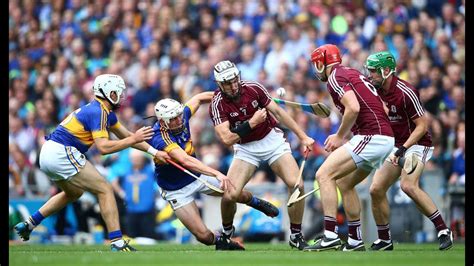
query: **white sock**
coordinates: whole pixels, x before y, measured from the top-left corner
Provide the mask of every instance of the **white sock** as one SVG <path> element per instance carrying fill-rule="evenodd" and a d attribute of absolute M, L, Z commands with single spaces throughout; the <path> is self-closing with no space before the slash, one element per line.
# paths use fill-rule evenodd
<path fill-rule="evenodd" d="M 363 242 L 362 240 L 356 240 L 349 237 L 348 236 L 348 241 L 349 245 L 354 246 L 355 246 Z"/>
<path fill-rule="evenodd" d="M 338 236 L 336 233 L 328 230 L 326 230 L 325 229 L 324 234 L 327 238 L 337 238 Z"/>
<path fill-rule="evenodd" d="M 122 247 L 124 244 L 124 240 L 122 239 L 118 239 L 120 240 L 117 240 L 110 243 L 113 244 L 117 246 L 118 247 Z"/>
<path fill-rule="evenodd" d="M 26 221 L 28 225 L 28 229 L 31 230 L 32 230 L 37 226 L 29 219 L 26 220 Z"/>

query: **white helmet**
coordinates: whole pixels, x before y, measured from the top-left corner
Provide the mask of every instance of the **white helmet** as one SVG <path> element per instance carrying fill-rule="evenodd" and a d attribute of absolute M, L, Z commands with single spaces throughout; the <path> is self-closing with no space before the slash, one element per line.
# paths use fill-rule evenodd
<path fill-rule="evenodd" d="M 225 61 L 221 61 L 214 66 L 214 74 L 215 80 L 224 96 L 230 99 L 235 99 L 240 97 L 240 92 L 241 88 L 240 81 L 240 72 L 234 63 L 228 60 L 223 60 Z M 233 95 L 227 93 L 224 89 L 223 83 L 227 83 L 236 78 L 237 78 L 236 82 L 238 83 L 238 91 Z"/>
<path fill-rule="evenodd" d="M 163 120 L 166 126 L 168 127 L 170 120 L 175 118 L 182 114 L 184 109 L 184 105 L 179 102 L 175 100 L 170 98 L 166 98 L 161 100 L 156 103 L 155 108 L 155 113 L 158 120 Z"/>
<path fill-rule="evenodd" d="M 223 60 L 225 61 L 221 61 L 214 66 L 214 76 L 216 81 L 219 82 L 227 82 L 240 75 L 240 71 L 238 69 L 235 64 L 228 60 Z"/>
<path fill-rule="evenodd" d="M 95 95 L 102 98 L 106 98 L 113 106 L 118 106 L 122 98 L 123 94 L 126 89 L 125 83 L 122 77 L 112 74 L 103 74 L 96 77 L 93 84 L 93 90 Z M 111 92 L 115 92 L 117 95 L 117 99 L 114 101 L 111 97 Z"/>

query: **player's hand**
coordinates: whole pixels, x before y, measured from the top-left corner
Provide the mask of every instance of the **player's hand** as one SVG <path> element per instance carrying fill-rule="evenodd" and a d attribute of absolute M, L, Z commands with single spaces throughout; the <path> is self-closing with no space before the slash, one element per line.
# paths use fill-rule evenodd
<path fill-rule="evenodd" d="M 267 117 L 267 112 L 266 108 L 262 108 L 262 109 L 257 110 L 249 121 L 251 128 L 252 128 L 261 123 L 265 121 L 266 121 Z"/>
<path fill-rule="evenodd" d="M 158 151 L 154 157 L 153 158 L 154 163 L 157 164 L 167 164 L 166 159 L 171 160 L 171 158 L 168 154 L 167 152 L 162 151 Z"/>
<path fill-rule="evenodd" d="M 137 132 L 133 133 L 132 137 L 135 141 L 135 143 L 138 143 L 147 140 L 151 139 L 153 135 L 153 129 L 149 126 L 145 126 L 135 131 Z"/>
<path fill-rule="evenodd" d="M 340 137 L 336 134 L 331 134 L 333 135 L 329 135 L 327 139 L 326 139 L 324 143 L 324 147 L 327 152 L 331 152 L 343 145 L 343 138 Z"/>
<path fill-rule="evenodd" d="M 399 163 L 400 158 L 404 157 L 405 153 L 407 149 L 403 146 L 401 146 L 394 154 L 389 157 L 390 161 L 395 165 L 398 165 Z"/>
<path fill-rule="evenodd" d="M 314 139 L 308 136 L 307 136 L 302 139 L 301 140 L 301 145 L 304 146 L 305 146 L 305 151 L 307 150 L 311 151 L 313 150 L 313 146 L 315 142 Z"/>
<path fill-rule="evenodd" d="M 229 177 L 220 173 L 216 175 L 216 177 L 220 182 L 220 188 L 225 191 L 230 190 L 231 188 L 235 189 L 235 187 Z"/>

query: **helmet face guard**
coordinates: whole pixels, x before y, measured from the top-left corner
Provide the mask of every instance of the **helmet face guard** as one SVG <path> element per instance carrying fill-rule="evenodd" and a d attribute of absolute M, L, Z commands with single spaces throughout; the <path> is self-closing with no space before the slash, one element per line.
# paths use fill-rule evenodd
<path fill-rule="evenodd" d="M 396 61 L 394 57 L 390 52 L 386 51 L 376 53 L 372 54 L 367 58 L 365 65 L 366 72 L 366 76 L 373 82 L 375 87 L 380 88 L 382 87 L 385 81 L 388 77 L 396 72 Z M 381 75 L 382 79 L 380 82 L 377 80 L 373 80 L 369 72 L 375 72 Z M 390 70 L 388 74 L 385 74 L 385 69 L 387 68 Z"/>
<path fill-rule="evenodd" d="M 214 77 L 217 84 L 219 88 L 225 97 L 231 100 L 235 100 L 239 98 L 241 89 L 240 78 L 240 72 L 237 68 L 235 64 L 227 60 L 225 60 L 220 62 L 214 66 Z"/>
<path fill-rule="evenodd" d="M 98 97 L 103 98 L 108 101 L 111 105 L 113 110 L 118 109 L 123 101 L 125 97 L 126 86 L 124 80 L 120 76 L 111 74 L 103 74 L 96 77 L 94 81 L 93 88 L 94 95 Z M 112 96 L 115 95 L 115 97 Z"/>
<path fill-rule="evenodd" d="M 163 122 L 162 125 L 165 129 L 170 130 L 174 133 L 180 133 L 184 128 L 184 123 L 182 119 L 180 124 L 170 128 L 171 120 L 172 120 L 178 117 L 182 117 L 184 109 L 184 105 L 173 99 L 167 98 L 161 100 L 156 103 L 155 108 L 155 112 L 157 119 L 161 122 Z"/>
<path fill-rule="evenodd" d="M 326 44 L 319 47 L 314 50 L 311 54 L 311 60 L 312 64 L 315 69 L 315 73 L 317 78 L 322 81 L 326 82 L 328 78 L 326 72 L 327 67 L 343 62 L 338 48 L 334 45 L 330 44 Z"/>

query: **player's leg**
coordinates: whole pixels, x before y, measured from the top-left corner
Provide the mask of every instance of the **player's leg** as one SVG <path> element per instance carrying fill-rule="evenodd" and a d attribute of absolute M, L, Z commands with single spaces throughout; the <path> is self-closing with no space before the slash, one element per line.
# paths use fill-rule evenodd
<path fill-rule="evenodd" d="M 355 186 L 365 179 L 369 175 L 371 171 L 368 169 L 358 168 L 358 169 L 346 176 L 337 180 L 336 183 L 342 195 L 344 209 L 345 211 L 348 223 L 348 232 L 349 230 L 347 246 L 346 244 L 343 248 L 343 251 L 365 251 L 365 247 L 362 239 L 361 230 L 361 226 L 360 217 L 361 209 L 360 202 Z"/>
<path fill-rule="evenodd" d="M 283 153 L 280 157 L 270 164 L 272 171 L 278 176 L 280 176 L 287 186 L 289 195 L 291 194 L 297 180 L 299 172 L 298 166 L 293 156 L 289 153 Z M 288 207 L 288 212 L 290 223 L 290 238 L 289 242 L 290 246 L 301 250 L 308 245 L 307 244 L 302 234 L 302 221 L 304 212 L 305 202 L 306 201 L 302 200 Z M 298 185 L 301 193 L 304 194 L 304 187 L 303 182 L 301 179 Z"/>
<path fill-rule="evenodd" d="M 44 172 L 49 176 L 50 180 L 56 183 L 63 191 L 49 199 L 40 209 L 35 212 L 25 221 L 18 224 L 14 227 L 15 230 L 25 242 L 28 240 L 30 234 L 34 228 L 41 223 L 43 219 L 55 213 L 63 208 L 70 202 L 75 200 L 81 196 L 84 190 L 72 185 L 67 179 L 81 171 L 86 160 L 82 154 L 76 149 L 72 147 L 66 147 L 58 143 L 49 140 L 44 143 L 39 154 L 40 168 Z"/>
<path fill-rule="evenodd" d="M 399 178 L 401 171 L 401 167 L 394 165 L 389 161 L 385 161 L 381 168 L 377 169 L 374 175 L 372 183 L 370 187 L 371 203 L 372 211 L 378 232 L 378 238 L 370 247 L 371 250 L 393 250 L 393 245 L 390 234 L 390 208 L 386 193 L 391 185 Z"/>
<path fill-rule="evenodd" d="M 312 251 L 318 251 L 334 249 L 338 249 L 342 244 L 337 232 L 337 224 L 336 220 L 338 200 L 336 186 L 336 180 L 356 170 L 357 167 L 348 150 L 342 146 L 330 153 L 329 155 L 316 173 L 316 178 L 319 184 L 321 199 L 324 215 L 324 236 L 313 245 L 307 247 L 303 250 Z"/>
<path fill-rule="evenodd" d="M 414 171 L 414 172 L 409 175 L 404 171 L 402 171 L 401 178 L 401 188 L 416 204 L 421 213 L 430 219 L 434 225 L 438 233 L 438 237 L 440 242 L 439 250 L 444 250 L 448 249 L 452 247 L 452 242 L 453 238 L 452 233 L 448 228 L 445 223 L 441 214 L 437 208 L 435 204 L 431 198 L 425 191 L 420 188 L 419 184 L 419 180 L 422 174 L 424 168 L 424 164 L 420 159 Z"/>
<path fill-rule="evenodd" d="M 273 218 L 279 215 L 279 209 L 271 203 L 263 199 L 259 198 L 255 196 L 249 191 L 243 189 L 241 193 L 237 198 L 236 202 L 241 204 L 245 204 L 251 207 L 260 211 L 266 215 Z M 205 180 L 209 183 L 217 187 L 220 186 L 219 182 L 213 177 L 208 176 L 204 175 L 199 176 Z M 212 190 L 206 187 L 200 192 L 213 196 L 222 197 L 223 194 Z"/>
<path fill-rule="evenodd" d="M 249 180 L 256 169 L 256 165 L 250 163 L 238 158 L 234 158 L 228 171 L 227 175 L 231 180 L 234 186 L 227 191 L 225 191 L 223 196 L 221 200 L 221 210 L 223 229 L 223 233 L 230 238 L 234 231 L 233 221 L 236 210 L 236 203 L 245 185 Z"/>
<path fill-rule="evenodd" d="M 216 245 L 216 250 L 244 250 L 244 247 L 239 243 L 225 238 L 221 238 L 220 234 L 214 233 L 206 227 L 199 213 L 199 211 L 194 201 L 189 203 L 176 209 L 175 213 L 178 218 L 183 224 L 196 238 L 200 242 L 206 245 Z"/>
<path fill-rule="evenodd" d="M 135 249 L 128 245 L 129 244 L 122 239 L 122 233 L 120 229 L 118 210 L 111 184 L 103 177 L 91 163 L 87 161 L 83 169 L 77 175 L 70 179 L 70 183 L 84 190 L 91 192 L 97 196 L 102 217 L 103 218 L 107 228 L 111 242 L 111 247 L 113 251 L 135 251 Z"/>
<path fill-rule="evenodd" d="M 38 210 L 34 213 L 25 221 L 15 226 L 15 229 L 22 239 L 24 241 L 29 240 L 29 236 L 33 229 L 41 223 L 43 219 L 44 219 L 64 208 L 67 204 L 76 200 L 83 194 L 83 190 L 69 183 L 68 181 L 63 180 L 61 181 L 55 181 L 56 185 L 57 185 L 63 190 L 57 194 L 52 197 Z"/>

